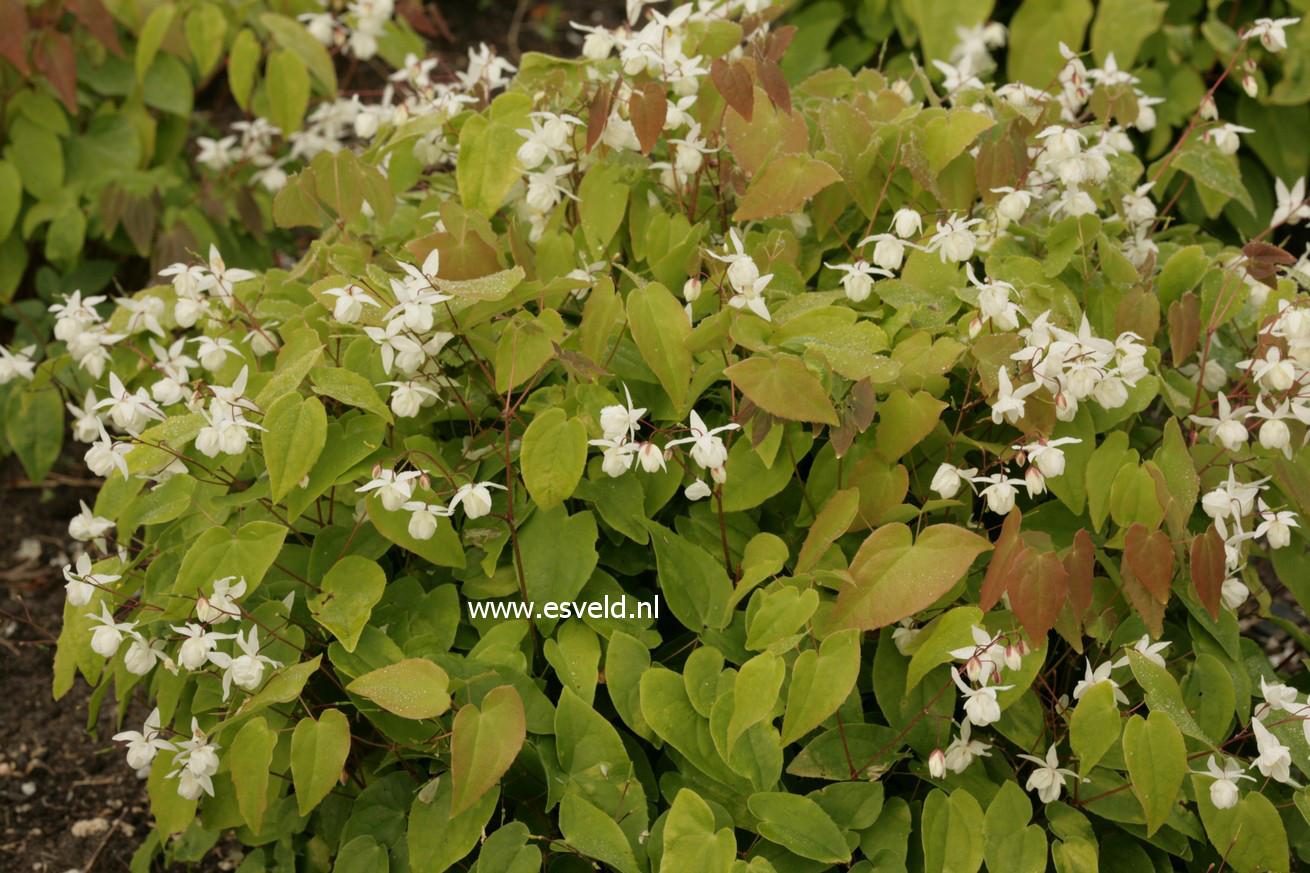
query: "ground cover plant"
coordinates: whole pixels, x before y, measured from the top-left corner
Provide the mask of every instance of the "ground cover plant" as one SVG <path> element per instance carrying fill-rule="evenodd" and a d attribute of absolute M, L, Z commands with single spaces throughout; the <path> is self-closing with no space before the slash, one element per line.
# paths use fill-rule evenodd
<path fill-rule="evenodd" d="M 386 3 L 262 12 L 228 27 L 227 80 L 252 114 L 194 140 L 197 185 L 266 189 L 257 207 L 287 246 L 264 264 L 200 245 L 112 300 L 67 289 L 0 350 L 8 446 L 35 481 L 54 463 L 66 428 L 103 486 L 68 528 L 87 548 L 69 567 L 53 694 L 91 683 L 93 710 L 144 699 L 151 714 L 112 737 L 147 782 L 155 826 L 135 863 L 197 860 L 227 832 L 249 847 L 242 870 L 364 870 L 877 871 L 1289 870 L 1310 852 L 1310 703 L 1297 654 L 1274 662 L 1241 628 L 1285 587 L 1301 603 L 1305 589 L 1310 266 L 1285 245 L 1310 212 L 1302 179 L 1254 192 L 1237 156 L 1243 139 L 1211 111 L 1230 77 L 1283 61 L 1290 17 L 1243 23 L 1226 57 L 1164 151 L 1150 145 L 1152 92 L 1081 45 L 1055 39 L 1049 80 L 992 84 L 960 65 L 787 74 L 800 31 L 763 3 L 631 4 L 626 27 L 586 28 L 580 59 L 526 53 L 515 65 L 483 47 L 448 75 Z M 337 96 L 338 63 L 369 62 L 391 41 L 394 67 L 377 93 Z M 1187 195 L 1211 217 L 1243 210 L 1243 221 L 1208 225 L 1179 219 Z M 243 40 L 265 61 L 259 83 L 232 72 Z M 1307 641 L 1299 624 L 1276 618 L 1297 648 Z"/>

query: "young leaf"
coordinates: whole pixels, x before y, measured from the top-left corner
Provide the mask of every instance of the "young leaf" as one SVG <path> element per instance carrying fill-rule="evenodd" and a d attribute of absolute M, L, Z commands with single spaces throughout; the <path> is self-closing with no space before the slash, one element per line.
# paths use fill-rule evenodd
<path fill-rule="evenodd" d="M 1088 689 L 1077 702 L 1070 718 L 1070 749 L 1079 760 L 1079 776 L 1087 775 L 1111 747 L 1119 740 L 1121 727 L 1119 711 L 1116 704 L 1114 686 L 1108 681 L 1102 681 Z"/>
<path fill-rule="evenodd" d="M 1134 793 L 1141 803 L 1147 819 L 1147 836 L 1159 829 L 1170 815 L 1176 804 L 1183 779 L 1187 772 L 1187 757 L 1182 733 L 1165 712 L 1153 711 L 1147 720 L 1136 714 L 1125 725 L 1123 737 L 1124 754 Z"/>
<path fill-rule="evenodd" d="M 350 749 L 350 735 L 348 721 L 339 709 L 328 709 L 321 712 L 318 718 L 307 717 L 300 720 L 293 731 L 291 743 L 291 762 L 292 776 L 299 812 L 303 817 L 316 807 L 339 780 Z"/>
<path fill-rule="evenodd" d="M 386 574 L 377 563 L 359 555 L 348 555 L 333 565 L 321 580 L 319 593 L 309 601 L 309 609 L 316 621 L 335 636 L 347 652 L 353 652 L 374 607 L 381 598 L 386 585 Z"/>
<path fill-rule="evenodd" d="M 302 481 L 312 470 L 326 442 L 327 418 L 323 404 L 316 398 L 301 398 L 299 394 L 287 393 L 270 407 L 265 417 L 262 444 L 269 475 L 272 500 L 279 501 Z"/>
<path fill-rule="evenodd" d="M 585 466 L 587 451 L 586 430 L 581 420 L 567 417 L 563 409 L 555 407 L 543 412 L 533 419 L 523 434 L 520 455 L 522 475 L 530 495 L 540 508 L 550 509 L 572 495 L 580 480 Z"/>
<path fill-rule="evenodd" d="M 785 745 L 797 740 L 818 726 L 836 711 L 849 695 L 857 680 L 860 666 L 860 632 L 855 630 L 836 632 L 823 640 L 817 653 L 812 649 L 807 649 L 800 654 L 793 665 L 786 707 L 781 732 L 781 741 Z"/>
<path fill-rule="evenodd" d="M 444 669 L 426 658 L 410 658 L 363 674 L 348 684 L 346 690 L 370 700 L 385 710 L 403 718 L 412 719 L 434 718 L 450 708 L 450 697 L 447 691 L 449 679 Z"/>
<path fill-rule="evenodd" d="M 455 716 L 451 741 L 451 777 L 452 781 L 451 814 L 456 816 L 474 806 L 501 778 L 517 757 L 526 735 L 524 711 L 521 698 L 512 686 L 500 686 L 485 694 L 480 709 L 472 704 L 464 705 Z"/>
<path fill-rule="evenodd" d="M 270 776 L 269 769 L 277 739 L 263 718 L 256 718 L 247 722 L 232 741 L 230 752 L 231 773 L 239 809 L 249 828 L 256 833 L 260 832 L 262 820 L 268 802 L 267 789 Z"/>

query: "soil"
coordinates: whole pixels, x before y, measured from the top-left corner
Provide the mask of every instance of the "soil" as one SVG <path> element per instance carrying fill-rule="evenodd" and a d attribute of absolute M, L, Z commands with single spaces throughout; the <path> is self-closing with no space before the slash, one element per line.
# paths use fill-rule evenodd
<path fill-rule="evenodd" d="M 12 457 L 0 467 L 0 658 L 0 871 L 124 871 L 151 822 L 144 786 L 108 739 L 116 730 L 114 705 L 104 705 L 91 735 L 86 728 L 90 689 L 81 678 L 64 698 L 56 703 L 51 692 L 54 640 L 58 634 L 64 602 L 61 568 L 68 561 L 73 544 L 66 531 L 67 519 L 79 512 L 79 500 L 93 501 L 97 487 L 73 457 L 61 464 L 42 487 L 32 485 Z M 145 709 L 136 703 L 127 712 L 128 723 L 144 719 Z"/>

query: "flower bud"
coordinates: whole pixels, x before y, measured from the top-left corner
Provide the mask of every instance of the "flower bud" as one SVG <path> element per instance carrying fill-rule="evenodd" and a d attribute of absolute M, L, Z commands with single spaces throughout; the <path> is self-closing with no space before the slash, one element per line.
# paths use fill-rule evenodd
<path fill-rule="evenodd" d="M 692 277 L 687 279 L 683 286 L 683 297 L 686 302 L 691 303 L 698 299 L 701 295 L 703 288 L 703 282 L 697 277 Z"/>
<path fill-rule="evenodd" d="M 928 764 L 930 776 L 936 779 L 940 779 L 944 777 L 946 771 L 945 760 L 945 755 L 942 749 L 938 748 L 933 750 L 929 757 Z"/>
<path fill-rule="evenodd" d="M 1241 86 L 1249 98 L 1257 98 L 1259 90 L 1258 83 L 1254 76 L 1247 74 L 1242 77 Z"/>

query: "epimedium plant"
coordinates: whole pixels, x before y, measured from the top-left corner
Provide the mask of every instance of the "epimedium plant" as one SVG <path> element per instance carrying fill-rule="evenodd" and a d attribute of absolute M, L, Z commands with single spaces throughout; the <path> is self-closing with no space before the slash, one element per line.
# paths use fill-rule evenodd
<path fill-rule="evenodd" d="M 1241 631 L 1284 587 L 1304 603 L 1306 468 L 1306 269 L 1275 242 L 1310 209 L 1291 196 L 1241 248 L 1169 218 L 1156 198 L 1182 174 L 1215 199 L 1249 199 L 1237 161 L 1206 135 L 1200 106 L 1168 155 L 1147 166 L 1134 145 L 1135 102 L 1100 100 L 1083 84 L 1105 74 L 1070 48 L 1054 81 L 994 88 L 967 76 L 944 88 L 875 71 L 824 70 L 791 85 L 782 71 L 791 34 L 760 4 L 702 2 L 662 11 L 635 4 L 628 27 L 588 30 L 582 60 L 525 55 L 516 71 L 484 51 L 449 82 L 415 59 L 347 148 L 322 149 L 277 190 L 273 219 L 315 235 L 298 264 L 257 272 L 212 250 L 116 305 L 71 295 L 55 307 L 55 340 L 42 350 L 4 350 L 0 372 L 23 409 L 70 420 L 103 489 L 69 527 L 87 551 L 70 566 L 53 692 L 91 682 L 93 708 L 145 699 L 150 717 L 115 736 L 147 781 L 156 825 L 136 861 L 195 859 L 231 830 L 251 849 L 242 869 L 483 870 L 766 871 L 1207 869 L 1286 870 L 1310 848 L 1305 682 Z M 49 464 L 49 443 L 29 438 L 13 444 L 31 470 Z M 1286 22 L 1266 21 L 1240 39 L 1276 41 Z M 545 604 L 579 604 L 574 618 L 547 617 Z"/>

